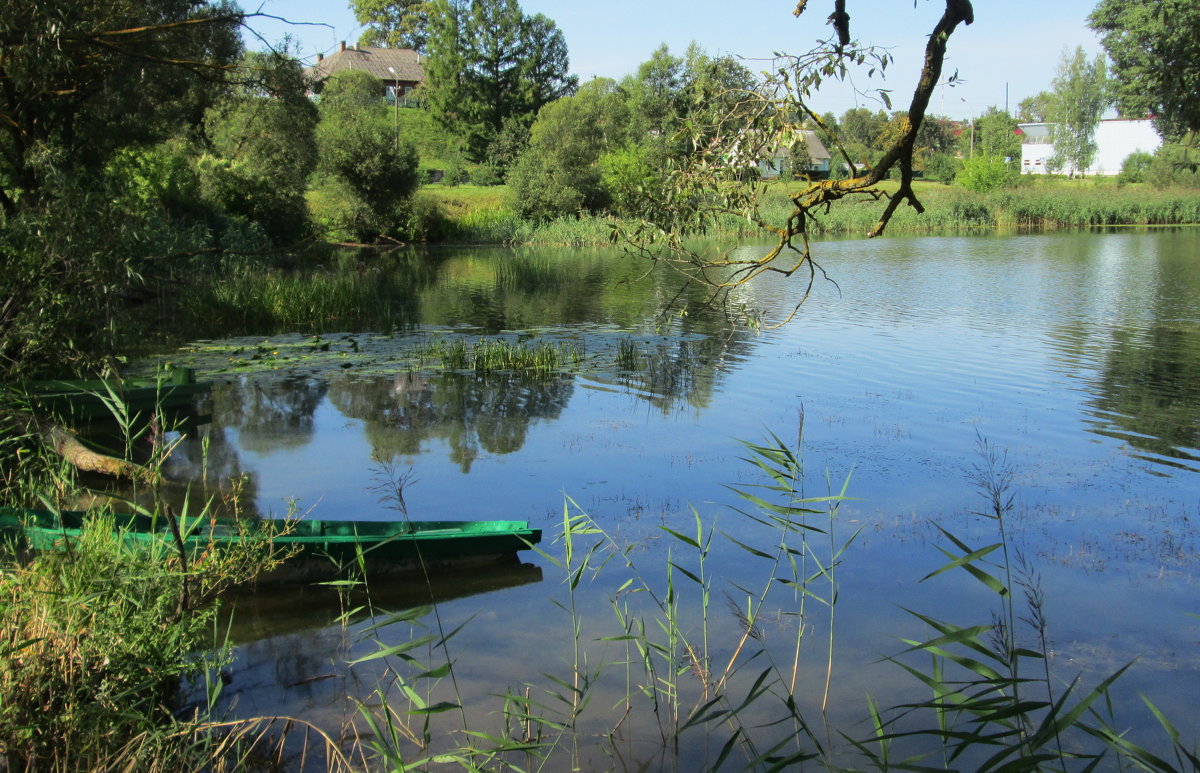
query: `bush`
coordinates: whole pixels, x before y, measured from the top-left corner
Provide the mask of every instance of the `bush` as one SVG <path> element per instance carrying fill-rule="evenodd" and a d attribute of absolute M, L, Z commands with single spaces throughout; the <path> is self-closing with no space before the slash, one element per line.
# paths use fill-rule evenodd
<path fill-rule="evenodd" d="M 1135 183 L 1145 182 L 1147 173 L 1154 160 L 1154 156 L 1149 153 L 1139 151 L 1129 154 L 1122 163 L 1121 171 L 1118 177 L 1118 184 Z"/>
<path fill-rule="evenodd" d="M 184 572 L 168 538 L 146 545 L 128 544 L 107 517 L 88 522 L 72 551 L 43 553 L 24 565 L 9 561 L 0 574 L 0 746 L 13 770 L 96 770 L 134 738 L 174 723 L 173 705 L 182 680 L 203 674 L 213 662 L 202 653 L 211 646 L 216 607 L 201 600 L 231 583 L 247 579 L 274 562 L 270 540 L 248 540 L 229 548 L 214 548 L 195 558 Z"/>
<path fill-rule="evenodd" d="M 947 185 L 953 183 L 961 167 L 961 162 L 953 156 L 946 154 L 933 154 L 929 158 L 923 171 L 923 176 L 927 179 L 934 180 Z"/>
<path fill-rule="evenodd" d="M 1179 143 L 1164 145 L 1157 150 L 1146 171 L 1146 181 L 1158 188 L 1177 186 L 1195 188 L 1200 188 L 1200 151 L 1188 144 Z"/>
<path fill-rule="evenodd" d="M 328 202 L 325 212 L 314 217 L 344 239 L 361 242 L 373 241 L 382 235 L 399 235 L 407 216 L 408 201 L 420 184 L 416 148 L 409 142 L 398 137 L 385 105 L 378 95 L 382 93 L 382 83 L 361 71 L 344 71 L 331 77 L 322 95 L 317 136 L 319 151 L 318 186 L 328 198 L 342 197 L 342 201 L 335 204 Z"/>
<path fill-rule="evenodd" d="M 965 160 L 962 165 L 962 169 L 955 178 L 958 183 L 969 190 L 978 193 L 985 193 L 1011 184 L 1015 177 L 1012 169 L 1003 156 L 993 155 L 991 156 L 978 156 L 974 158 Z"/>

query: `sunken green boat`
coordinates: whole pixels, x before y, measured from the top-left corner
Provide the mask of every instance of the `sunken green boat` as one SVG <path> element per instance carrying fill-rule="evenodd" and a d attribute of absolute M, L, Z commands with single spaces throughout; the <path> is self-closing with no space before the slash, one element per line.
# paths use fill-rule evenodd
<path fill-rule="evenodd" d="M 343 576 L 361 566 L 370 577 L 417 572 L 426 569 L 456 565 L 516 561 L 516 553 L 541 541 L 541 532 L 524 521 L 343 521 L 310 519 L 241 521 L 190 519 L 181 531 L 178 542 L 169 520 L 162 516 L 117 514 L 104 516 L 126 545 L 177 550 L 180 541 L 189 554 L 245 540 L 270 540 L 289 556 L 277 569 L 256 579 L 257 584 L 322 581 Z M 20 549 L 33 551 L 66 550 L 76 544 L 92 516 L 81 511 L 51 511 L 0 507 L 0 532 L 7 533 Z"/>
<path fill-rule="evenodd" d="M 196 397 L 210 393 L 212 382 L 197 381 L 193 370 L 189 368 L 172 368 L 163 371 L 157 377 L 108 380 L 51 380 L 31 382 L 28 386 L 29 394 L 38 408 L 45 412 L 77 420 L 110 419 L 117 403 L 130 413 L 150 414 L 159 409 L 183 409 L 192 407 Z"/>

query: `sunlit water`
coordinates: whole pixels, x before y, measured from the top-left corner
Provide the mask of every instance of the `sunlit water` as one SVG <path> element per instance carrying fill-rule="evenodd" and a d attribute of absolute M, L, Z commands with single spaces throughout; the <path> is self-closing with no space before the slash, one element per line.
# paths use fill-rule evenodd
<path fill-rule="evenodd" d="M 791 324 L 758 333 L 702 309 L 703 290 L 684 292 L 689 315 L 671 315 L 679 282 L 662 274 L 623 284 L 644 269 L 613 252 L 466 250 L 431 254 L 417 288 L 417 327 L 383 337 L 368 331 L 267 331 L 230 341 L 214 361 L 211 343 L 164 355 L 215 378 L 211 425 L 181 445 L 172 474 L 179 480 L 241 476 L 254 510 L 279 516 L 291 507 L 327 519 L 395 518 L 381 498 L 380 482 L 408 471 L 403 497 L 411 518 L 527 519 L 546 530 L 549 554 L 562 556 L 555 535 L 565 508 L 585 511 L 620 544 L 629 545 L 648 581 L 662 586 L 668 545 L 679 562 L 683 545 L 658 527 L 694 534 L 692 508 L 723 533 L 769 545 L 732 506 L 746 507 L 728 487 L 762 483 L 739 441 L 763 442 L 772 433 L 794 446 L 802 423 L 806 494 L 849 489 L 837 526 L 839 540 L 863 529 L 841 564 L 832 713 L 835 725 L 861 736 L 867 692 L 884 705 L 924 697 L 923 688 L 896 668 L 875 661 L 928 634 L 901 606 L 965 625 L 991 622 L 991 599 L 965 575 L 919 581 L 943 563 L 936 523 L 978 547 L 996 540 L 995 523 L 970 514 L 987 506 L 971 481 L 983 442 L 1003 452 L 1013 472 L 1010 538 L 1044 589 L 1057 676 L 1096 679 L 1139 657 L 1117 693 L 1149 692 L 1185 732 L 1196 732 L 1195 689 L 1200 686 L 1196 592 L 1200 499 L 1200 233 L 1179 231 L 837 241 L 818 245 L 817 256 L 836 284 L 820 281 Z M 240 715 L 287 714 L 336 725 L 376 688 L 383 671 L 378 660 L 347 670 L 343 662 L 411 635 L 405 623 L 357 636 L 363 624 L 330 625 L 338 609 L 300 590 L 272 595 L 270 617 L 245 599 L 238 659 L 227 691 Z M 571 638 L 562 569 L 530 553 L 525 575 L 466 583 L 461 600 L 442 602 L 443 626 L 470 621 L 451 643 L 460 692 L 474 722 L 495 722 L 496 693 L 525 684 L 554 687 L 541 673 L 570 674 Z M 435 337 L 499 334 L 530 341 L 567 342 L 583 354 L 577 372 L 541 381 L 506 375 L 444 374 L 397 365 L 397 354 Z M 739 634 L 726 600 L 737 606 L 765 577 L 758 559 L 719 536 L 706 570 L 714 579 L 712 615 L 726 651 Z M 592 666 L 625 657 L 622 647 L 593 640 L 621 632 L 608 601 L 626 577 L 617 566 L 582 584 L 583 634 Z M 740 290 L 733 299 L 777 319 L 791 309 L 801 286 L 770 278 Z M 269 359 L 314 335 L 345 362 L 289 360 L 263 374 L 238 371 L 252 350 Z M 805 686 L 823 682 L 824 613 L 818 614 L 804 646 Z M 595 732 L 615 724 L 625 671 L 617 669 L 596 700 Z M 796 621 L 778 603 L 765 640 L 787 659 Z M 635 758 L 658 736 L 648 727 L 623 729 Z M 1148 713 L 1132 700 L 1122 724 L 1148 728 Z M 636 368 L 616 357 L 622 341 L 636 346 Z M 808 710 L 820 702 L 819 690 L 807 687 L 799 697 Z"/>

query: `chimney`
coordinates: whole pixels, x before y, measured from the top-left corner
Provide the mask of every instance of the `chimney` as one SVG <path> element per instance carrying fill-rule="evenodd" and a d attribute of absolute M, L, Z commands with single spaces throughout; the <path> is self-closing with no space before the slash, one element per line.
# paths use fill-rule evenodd
<path fill-rule="evenodd" d="M 344 52 L 346 49 L 346 43 L 344 40 L 340 42 L 340 51 Z"/>

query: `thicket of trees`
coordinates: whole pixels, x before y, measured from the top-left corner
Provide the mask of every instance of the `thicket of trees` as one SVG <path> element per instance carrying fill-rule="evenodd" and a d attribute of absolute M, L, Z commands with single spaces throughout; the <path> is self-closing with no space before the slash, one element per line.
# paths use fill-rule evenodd
<path fill-rule="evenodd" d="M 238 32 L 246 17 L 230 0 L 111 0 L 103 4 L 40 0 L 6 4 L 0 22 L 4 59 L 0 79 L 0 259 L 0 378 L 44 368 L 84 369 L 116 323 L 117 312 L 156 275 L 235 251 L 255 251 L 315 234 L 337 239 L 403 238 L 411 221 L 409 201 L 421 178 L 420 160 L 396 114 L 385 107 L 381 83 L 360 72 L 336 76 L 318 104 L 309 98 L 300 65 L 286 54 L 245 52 Z M 426 134 L 438 123 L 438 162 L 455 182 L 465 161 L 476 163 L 476 182 L 509 180 L 513 205 L 524 217 L 546 218 L 579 212 L 610 212 L 662 223 L 696 203 L 667 178 L 682 168 L 735 177 L 749 169 L 748 144 L 756 154 L 769 150 L 766 130 L 797 151 L 796 129 L 814 129 L 834 154 L 832 177 L 843 177 L 849 168 L 900 177 L 904 186 L 894 201 L 915 201 L 907 182 L 917 174 L 980 189 L 1012 181 L 1020 153 L 1014 118 L 994 109 L 966 125 L 926 114 L 928 89 L 914 95 L 915 114 L 856 108 L 838 116 L 809 114 L 803 101 L 773 102 L 756 76 L 732 57 L 712 57 L 694 45 L 681 55 L 661 47 L 629 77 L 579 84 L 569 74 L 567 44 L 552 19 L 523 13 L 517 0 L 355 0 L 355 13 L 367 27 L 363 42 L 416 48 L 427 53 L 428 80 L 421 123 Z M 1107 88 L 1102 64 L 1075 53 L 1066 59 L 1052 90 L 1022 102 L 1020 117 L 1060 122 L 1063 164 L 1085 168 L 1091 125 L 1110 94 L 1125 115 L 1152 114 L 1169 143 L 1155 158 L 1131 160 L 1127 177 L 1163 184 L 1195 184 L 1199 175 L 1194 144 L 1200 118 L 1196 28 L 1200 12 L 1191 0 L 1100 0 L 1091 18 L 1113 63 Z M 847 21 L 835 15 L 836 43 L 796 60 L 792 86 L 802 95 L 853 59 L 862 64 L 871 54 L 841 39 Z M 972 18 L 969 3 L 948 2 L 943 33 Z M 815 191 L 834 198 L 864 190 L 862 181 Z"/>
<path fill-rule="evenodd" d="M 179 271 L 215 270 L 227 254 L 258 252 L 314 235 L 308 200 L 310 185 L 335 192 L 340 205 L 321 225 L 336 237 L 364 239 L 399 233 L 417 180 L 415 152 L 392 130 L 379 81 L 359 85 L 360 104 L 338 103 L 338 88 L 320 111 L 311 99 L 299 61 L 284 52 L 247 53 L 239 32 L 247 16 L 226 1 L 199 3 L 187 0 L 121 0 L 98 4 L 48 0 L 35 3 L 9 3 L 0 18 L 4 52 L 0 94 L 0 279 L 0 382 L 27 375 L 88 371 L 106 358 L 126 309 Z"/>
<path fill-rule="evenodd" d="M 443 127 L 463 140 L 467 155 L 473 162 L 487 161 L 489 149 L 511 125 L 526 131 L 540 107 L 574 92 L 578 82 L 570 73 L 566 41 L 552 20 L 542 15 L 526 16 L 516 0 L 434 0 L 428 11 L 428 56 L 422 98 Z"/>
<path fill-rule="evenodd" d="M 644 208 L 662 206 L 660 186 L 663 170 L 693 149 L 677 134 L 684 123 L 707 125 L 723 117 L 737 114 L 737 107 L 755 85 L 755 77 L 732 57 L 711 57 L 693 44 L 682 57 L 674 55 L 663 45 L 632 74 L 619 82 L 600 78 L 587 83 L 575 94 L 543 106 L 532 126 L 529 140 L 518 156 L 509 177 L 511 205 L 523 216 L 542 219 L 584 211 L 635 214 Z"/>

